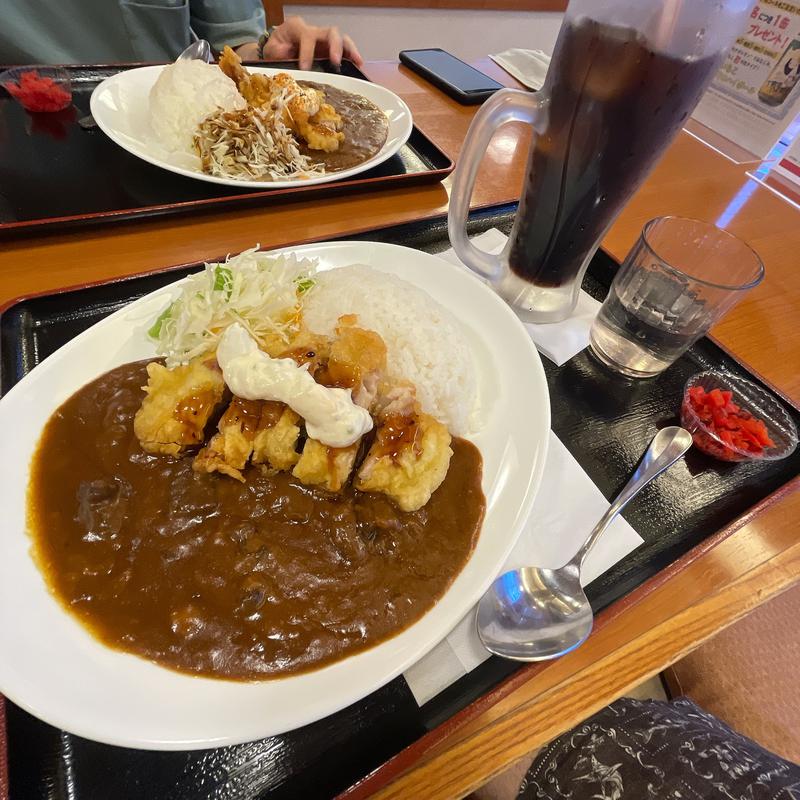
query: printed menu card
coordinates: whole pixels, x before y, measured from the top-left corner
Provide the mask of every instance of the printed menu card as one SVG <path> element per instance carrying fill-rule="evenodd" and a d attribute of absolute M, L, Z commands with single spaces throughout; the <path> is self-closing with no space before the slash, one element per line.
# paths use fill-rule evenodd
<path fill-rule="evenodd" d="M 782 0 L 759 0 L 752 9 L 745 29 L 734 43 L 710 87 L 694 112 L 694 119 L 760 159 L 766 157 L 800 109 L 800 2 L 786 2 Z"/>

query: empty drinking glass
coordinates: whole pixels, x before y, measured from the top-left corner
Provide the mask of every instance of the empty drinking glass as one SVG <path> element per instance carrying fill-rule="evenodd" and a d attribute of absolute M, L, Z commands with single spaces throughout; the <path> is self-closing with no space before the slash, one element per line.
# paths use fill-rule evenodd
<path fill-rule="evenodd" d="M 591 329 L 590 346 L 594 354 L 605 364 L 630 377 L 651 377 L 664 370 L 705 333 L 750 289 L 760 283 L 764 274 L 764 267 L 759 257 L 745 242 L 709 223 L 686 218 L 670 216 L 654 219 L 646 224 L 639 239 L 617 272 L 608 295 Z"/>

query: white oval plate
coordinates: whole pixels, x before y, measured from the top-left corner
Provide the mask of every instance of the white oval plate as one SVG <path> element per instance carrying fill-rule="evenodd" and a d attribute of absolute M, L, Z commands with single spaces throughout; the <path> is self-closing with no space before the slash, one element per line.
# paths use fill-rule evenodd
<path fill-rule="evenodd" d="M 253 181 L 215 177 L 202 172 L 197 159 L 197 166 L 192 165 L 193 158 L 188 155 L 169 151 L 158 142 L 149 122 L 149 92 L 165 65 L 136 68 L 121 72 L 106 79 L 95 88 L 90 98 L 90 111 L 101 130 L 114 142 L 134 155 L 156 166 L 184 176 L 222 185 L 256 189 L 273 189 L 320 184 L 351 177 L 374 167 L 396 154 L 410 136 L 413 124 L 411 112 L 405 102 L 388 89 L 373 83 L 342 75 L 294 70 L 280 70 L 258 67 L 247 67 L 252 73 L 276 74 L 284 71 L 298 80 L 308 80 L 326 84 L 364 96 L 386 113 L 389 121 L 389 129 L 386 143 L 375 156 L 351 168 L 305 179 L 297 178 L 277 181 Z"/>
<path fill-rule="evenodd" d="M 0 461 L 0 654 L 0 691 L 32 714 L 57 727 L 88 738 L 120 746 L 156 749 L 195 749 L 238 743 L 273 735 L 313 722 L 362 698 L 394 678 L 435 646 L 467 614 L 501 569 L 529 515 L 544 467 L 550 420 L 548 388 L 539 356 L 522 324 L 504 302 L 473 275 L 434 256 L 395 245 L 367 242 L 342 242 L 287 248 L 304 256 L 320 258 L 322 269 L 360 263 L 401 277 L 422 288 L 461 319 L 475 356 L 484 426 L 472 439 L 484 456 L 483 488 L 487 501 L 486 517 L 474 553 L 441 600 L 413 626 L 373 648 L 307 674 L 251 683 L 217 680 L 180 674 L 141 658 L 105 647 L 55 601 L 31 556 L 26 526 L 27 469 L 44 424 L 59 405 L 87 382 L 122 363 L 154 356 L 154 345 L 145 332 L 176 291 L 176 283 L 139 299 L 85 331 L 41 363 L 0 401 L 0 428 L 3 432 L 3 457 Z"/>

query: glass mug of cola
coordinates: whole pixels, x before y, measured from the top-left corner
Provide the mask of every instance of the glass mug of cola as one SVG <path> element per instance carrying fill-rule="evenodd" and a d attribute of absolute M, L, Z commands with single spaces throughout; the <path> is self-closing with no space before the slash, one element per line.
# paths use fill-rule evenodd
<path fill-rule="evenodd" d="M 576 304 L 584 272 L 608 228 L 687 119 L 715 73 L 728 46 L 744 27 L 751 0 L 570 0 L 544 86 L 538 94 L 505 89 L 492 96 L 472 121 L 454 176 L 448 223 L 450 239 L 456 253 L 467 266 L 489 279 L 500 294 L 529 322 L 558 322 L 570 316 Z M 498 256 L 483 251 L 469 241 L 465 228 L 473 185 L 481 159 L 496 128 L 512 120 L 531 123 L 534 133 L 520 205 L 507 246 Z"/>

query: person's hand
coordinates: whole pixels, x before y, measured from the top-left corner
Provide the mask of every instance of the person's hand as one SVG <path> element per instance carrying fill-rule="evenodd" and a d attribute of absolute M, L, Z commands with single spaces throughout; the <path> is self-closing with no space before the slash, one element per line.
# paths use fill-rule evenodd
<path fill-rule="evenodd" d="M 363 66 L 363 60 L 351 37 L 342 35 L 336 27 L 325 28 L 309 25 L 300 17 L 289 17 L 283 24 L 275 28 L 264 48 L 264 59 L 282 60 L 299 57 L 299 69 L 307 70 L 311 68 L 315 54 L 321 56 L 327 56 L 334 65 L 339 66 L 344 55 L 358 66 Z"/>

